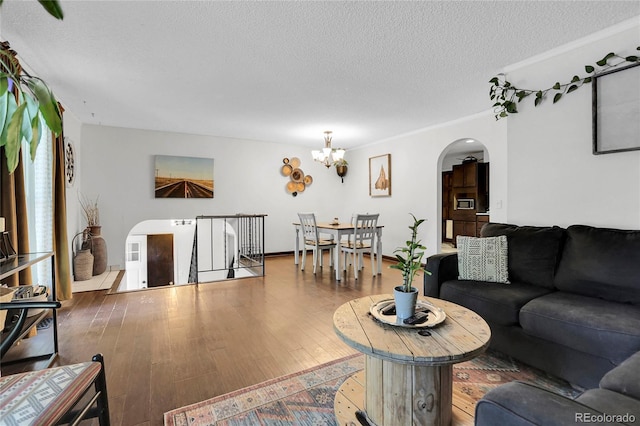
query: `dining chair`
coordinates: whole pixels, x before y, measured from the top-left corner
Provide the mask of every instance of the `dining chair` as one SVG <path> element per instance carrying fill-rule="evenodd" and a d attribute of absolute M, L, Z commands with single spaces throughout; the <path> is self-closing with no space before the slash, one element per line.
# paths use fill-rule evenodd
<path fill-rule="evenodd" d="M 346 241 L 341 242 L 341 250 L 344 255 L 344 259 L 345 271 L 348 264 L 348 254 L 352 255 L 351 263 L 353 266 L 355 280 L 357 281 L 359 270 L 364 268 L 362 259 L 362 255 L 368 252 L 371 260 L 372 275 L 376 275 L 374 252 L 375 240 L 377 225 L 379 214 L 357 214 L 353 222 L 354 230 L 351 238 Z"/>
<path fill-rule="evenodd" d="M 333 266 L 333 251 L 336 247 L 336 243 L 334 240 L 322 239 L 319 236 L 316 219 L 314 213 L 298 213 L 299 218 L 303 233 L 304 243 L 302 246 L 302 255 L 301 270 L 304 270 L 306 265 L 306 250 L 309 249 L 313 250 L 313 272 L 315 275 L 318 262 L 322 268 L 323 264 L 323 250 L 329 250 L 330 266 Z"/>

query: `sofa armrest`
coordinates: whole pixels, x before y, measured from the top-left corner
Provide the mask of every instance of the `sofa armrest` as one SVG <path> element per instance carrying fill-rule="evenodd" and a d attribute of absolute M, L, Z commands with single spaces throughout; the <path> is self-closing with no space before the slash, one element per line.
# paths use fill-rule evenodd
<path fill-rule="evenodd" d="M 475 411 L 475 426 L 484 426 L 507 425 L 514 426 L 535 425 L 556 426 L 585 423 L 602 413 L 576 401 L 563 396 L 527 383 L 515 381 L 500 386 L 490 391 L 477 403 Z M 597 423 L 601 425 L 614 425 L 619 423 Z"/>
<path fill-rule="evenodd" d="M 439 297 L 440 293 L 440 288 L 443 283 L 449 280 L 454 280 L 458 278 L 458 266 L 457 253 L 441 253 L 428 257 L 425 268 L 426 271 L 431 273 L 424 273 L 424 295 L 431 297 Z"/>
<path fill-rule="evenodd" d="M 628 358 L 619 365 L 604 375 L 600 382 L 600 387 L 606 389 L 620 393 L 631 397 L 640 400 L 640 352 L 636 352 L 635 354 Z"/>

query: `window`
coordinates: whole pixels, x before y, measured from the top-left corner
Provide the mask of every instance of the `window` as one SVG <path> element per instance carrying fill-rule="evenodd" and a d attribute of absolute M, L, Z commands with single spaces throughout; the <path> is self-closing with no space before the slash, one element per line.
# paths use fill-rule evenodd
<path fill-rule="evenodd" d="M 29 232 L 29 246 L 31 252 L 53 251 L 53 207 L 52 190 L 53 186 L 52 177 L 53 162 L 52 153 L 52 136 L 46 125 L 42 122 L 42 132 L 38 146 L 35 160 L 31 161 L 29 144 L 23 140 L 22 152 L 25 178 L 25 186 Z M 34 284 L 39 284 L 51 287 L 51 262 L 40 262 L 32 269 Z"/>
<path fill-rule="evenodd" d="M 140 260 L 140 243 L 137 242 L 127 243 L 127 262 L 139 262 Z"/>

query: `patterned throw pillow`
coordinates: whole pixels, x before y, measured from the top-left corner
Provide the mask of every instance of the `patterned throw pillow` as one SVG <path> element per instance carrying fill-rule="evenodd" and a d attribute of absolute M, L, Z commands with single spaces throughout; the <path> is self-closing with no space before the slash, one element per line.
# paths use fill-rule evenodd
<path fill-rule="evenodd" d="M 457 236 L 458 261 L 459 279 L 464 280 L 472 280 L 502 283 L 509 283 L 508 278 L 508 254 L 507 237 L 503 236 L 479 238 L 471 237 Z"/>

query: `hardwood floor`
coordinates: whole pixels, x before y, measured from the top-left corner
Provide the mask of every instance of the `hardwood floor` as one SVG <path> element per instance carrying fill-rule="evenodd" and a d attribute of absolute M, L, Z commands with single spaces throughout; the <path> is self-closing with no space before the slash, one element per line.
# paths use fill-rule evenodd
<path fill-rule="evenodd" d="M 78 293 L 58 311 L 60 354 L 57 364 L 62 365 L 89 360 L 93 354 L 100 352 L 105 356 L 112 425 L 162 425 L 164 412 L 280 376 L 301 370 L 357 352 L 340 341 L 333 329 L 333 314 L 337 307 L 351 299 L 371 294 L 390 293 L 401 281 L 400 271 L 388 268 L 389 262 L 384 260 L 382 274 L 372 278 L 368 261 L 358 281 L 354 280 L 352 271 L 348 271 L 341 282 L 336 282 L 332 270 L 326 267 L 315 276 L 310 269 L 302 272 L 294 265 L 292 256 L 267 257 L 265 277 L 182 286 L 108 295 L 106 290 Z M 422 288 L 422 275 L 417 275 L 416 286 Z"/>

